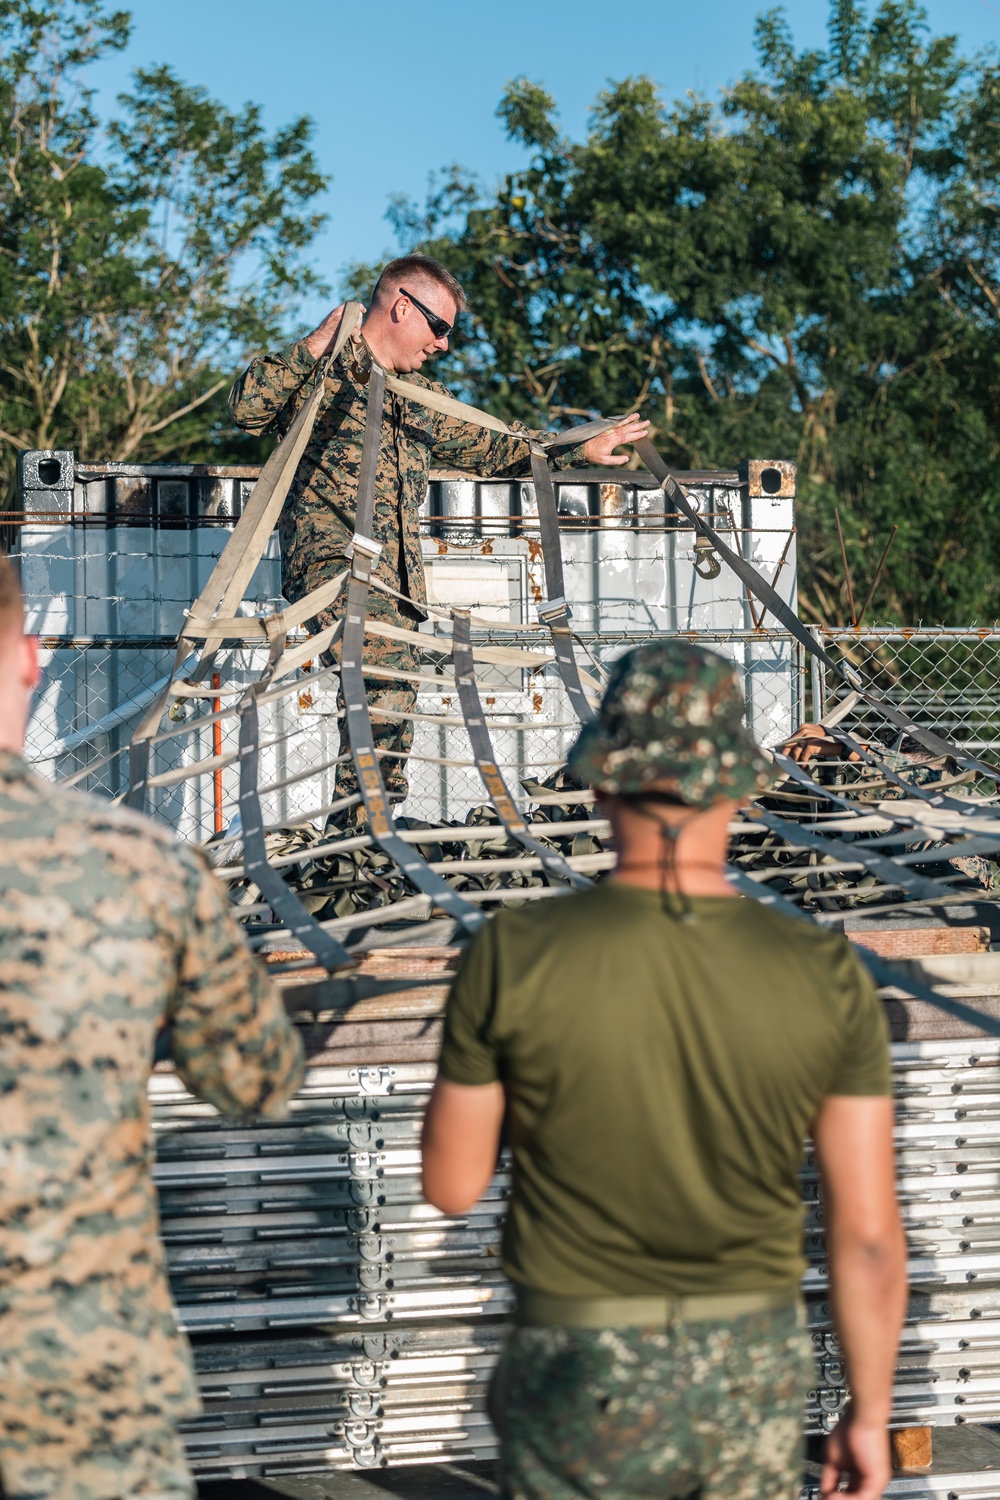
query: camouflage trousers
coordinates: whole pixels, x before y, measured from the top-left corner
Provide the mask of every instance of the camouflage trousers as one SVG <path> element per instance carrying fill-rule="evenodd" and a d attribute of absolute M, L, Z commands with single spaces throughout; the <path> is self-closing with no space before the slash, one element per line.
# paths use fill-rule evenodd
<path fill-rule="evenodd" d="M 411 717 L 381 719 L 379 713 L 413 715 L 417 696 L 416 685 L 404 679 L 365 676 L 366 699 L 372 716 L 373 740 L 386 788 L 393 800 L 403 801 L 408 793 L 407 760 L 413 741 L 413 721 Z M 418 653 L 407 644 L 372 634 L 365 634 L 363 665 L 389 671 L 415 672 L 419 667 Z M 368 597 L 368 618 L 413 632 L 424 616 L 412 605 L 372 589 Z M 342 571 L 347 565 L 342 557 L 317 562 L 302 579 L 285 585 L 286 596 L 292 603 Z M 359 784 L 353 760 L 349 756 L 337 765 L 334 796 L 338 799 L 358 794 Z M 347 597 L 346 584 L 332 606 L 307 623 L 312 634 L 344 618 Z M 338 726 L 342 756 L 349 750 L 343 692 L 338 690 Z M 321 655 L 323 665 L 332 666 L 340 659 L 340 643 Z"/>
<path fill-rule="evenodd" d="M 197 1391 L 183 1341 L 178 1336 L 164 1286 L 158 1299 L 135 1269 L 132 1275 L 98 1276 L 78 1287 L 19 1293 L 6 1303 L 0 1292 L 0 1496 L 5 1500 L 193 1500 L 195 1490 L 176 1423 L 199 1410 Z"/>
<path fill-rule="evenodd" d="M 810 1342 L 800 1310 L 791 1306 L 726 1320 L 676 1322 L 665 1329 L 631 1328 L 583 1329 L 558 1327 L 516 1328 L 501 1357 L 490 1391 L 490 1415 L 500 1437 L 502 1493 L 507 1500 L 682 1500 L 796 1500 L 803 1477 L 803 1414 L 807 1393 L 815 1379 Z"/>

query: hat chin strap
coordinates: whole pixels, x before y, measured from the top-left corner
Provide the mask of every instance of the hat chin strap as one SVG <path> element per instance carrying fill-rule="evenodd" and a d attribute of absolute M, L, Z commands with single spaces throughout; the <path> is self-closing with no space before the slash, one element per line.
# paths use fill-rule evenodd
<path fill-rule="evenodd" d="M 690 922 L 696 919 L 691 901 L 681 887 L 676 855 L 676 847 L 680 836 L 701 813 L 702 809 L 691 809 L 690 816 L 675 826 L 640 804 L 650 802 L 677 807 L 687 807 L 675 794 L 651 789 L 648 793 L 630 794 L 625 798 L 639 815 L 656 823 L 660 831 L 661 849 L 659 864 L 661 908 L 666 916 L 685 922 Z M 668 887 L 668 879 L 672 873 L 676 885 L 677 907 L 673 905 L 672 894 Z"/>

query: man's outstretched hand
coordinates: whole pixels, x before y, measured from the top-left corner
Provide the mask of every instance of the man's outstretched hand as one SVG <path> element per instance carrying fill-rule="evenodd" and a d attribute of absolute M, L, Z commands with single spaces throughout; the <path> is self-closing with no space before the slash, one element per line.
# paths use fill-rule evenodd
<path fill-rule="evenodd" d="M 805 765 L 814 760 L 835 760 L 860 762 L 861 758 L 857 752 L 848 749 L 827 732 L 822 723 L 804 723 L 791 737 L 777 747 L 789 758 L 801 765 Z"/>
<path fill-rule="evenodd" d="M 346 302 L 334 308 L 314 331 L 307 336 L 304 341 L 313 357 L 318 360 L 326 353 L 335 340 L 346 305 Z"/>
<path fill-rule="evenodd" d="M 628 462 L 629 455 L 614 455 L 613 449 L 622 445 L 635 443 L 649 435 L 650 422 L 639 418 L 638 414 L 631 414 L 614 426 L 586 442 L 583 447 L 583 455 L 589 464 L 597 467 L 622 466 Z"/>

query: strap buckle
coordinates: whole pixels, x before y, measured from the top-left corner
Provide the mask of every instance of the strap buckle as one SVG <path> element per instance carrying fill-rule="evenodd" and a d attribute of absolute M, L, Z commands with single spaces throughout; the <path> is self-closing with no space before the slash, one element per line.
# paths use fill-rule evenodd
<path fill-rule="evenodd" d="M 352 576 L 366 581 L 376 565 L 382 550 L 382 544 L 356 531 L 345 551 L 345 556 L 351 563 Z"/>
<path fill-rule="evenodd" d="M 572 612 L 564 596 L 560 596 L 556 598 L 537 605 L 536 612 L 539 620 L 547 625 L 563 617 L 569 620 Z"/>
<path fill-rule="evenodd" d="M 374 561 L 377 560 L 383 548 L 382 544 L 357 532 L 355 532 L 345 551 L 345 558 L 353 559 L 356 552 Z"/>

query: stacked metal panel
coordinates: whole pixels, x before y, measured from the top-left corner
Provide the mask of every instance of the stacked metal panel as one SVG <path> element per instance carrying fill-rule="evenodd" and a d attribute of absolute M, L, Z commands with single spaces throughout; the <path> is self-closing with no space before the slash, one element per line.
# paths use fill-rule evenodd
<path fill-rule="evenodd" d="M 287 1122 L 250 1127 L 229 1126 L 191 1099 L 170 1075 L 158 1074 L 151 1085 L 159 1139 L 158 1182 L 174 1292 L 195 1347 L 205 1398 L 205 1415 L 186 1430 L 192 1464 L 202 1477 L 242 1476 L 489 1456 L 494 1452 L 485 1395 L 512 1297 L 496 1259 L 507 1179 L 499 1173 L 484 1200 L 467 1216 L 446 1219 L 422 1202 L 419 1183 L 418 1128 L 434 1068 L 423 1064 L 312 1069 Z M 893 1048 L 898 1100 L 899 1181 L 910 1246 L 911 1306 L 896 1375 L 893 1420 L 898 1426 L 1000 1421 L 1000 1041 L 983 1040 L 898 1043 Z M 817 1355 L 817 1382 L 804 1417 L 807 1433 L 832 1428 L 847 1397 L 826 1291 L 822 1210 L 814 1161 L 807 1155 L 803 1170 L 808 1268 L 804 1286 Z"/>
<path fill-rule="evenodd" d="M 227 1125 L 187 1095 L 170 1075 L 157 1074 L 152 1083 L 163 1232 L 182 1323 L 193 1339 L 206 1413 L 186 1430 L 191 1462 L 200 1477 L 244 1476 L 489 1456 L 494 1447 L 485 1407 L 486 1382 L 497 1354 L 510 1295 L 496 1259 L 505 1188 L 499 1177 L 473 1214 L 446 1220 L 422 1201 L 419 1184 L 419 1128 L 434 1069 L 426 1064 L 312 1069 L 287 1122 L 249 1127 Z"/>
<path fill-rule="evenodd" d="M 893 1046 L 897 1101 L 898 1182 L 909 1244 L 910 1308 L 895 1379 L 893 1421 L 899 1426 L 1000 1421 L 1000 1041 L 985 1039 L 900 1043 Z M 804 1283 L 817 1347 L 819 1380 L 806 1417 L 808 1431 L 829 1430 L 846 1401 L 842 1365 L 831 1328 L 829 1305 L 823 1295 L 825 1280 L 823 1229 L 814 1161 L 808 1157 L 803 1182 L 807 1204 L 807 1250 L 811 1264 Z"/>
<path fill-rule="evenodd" d="M 939 1470 L 925 1474 L 905 1473 L 896 1474 L 883 1493 L 887 1500 L 996 1500 L 1000 1495 L 1000 1474 L 990 1470 Z M 800 1493 L 799 1500 L 820 1500 L 820 1486 L 817 1478 L 807 1479 Z"/>

